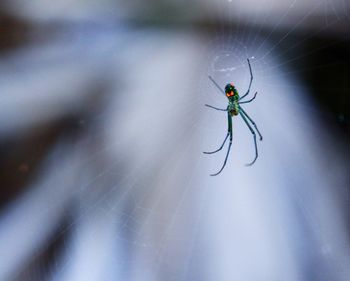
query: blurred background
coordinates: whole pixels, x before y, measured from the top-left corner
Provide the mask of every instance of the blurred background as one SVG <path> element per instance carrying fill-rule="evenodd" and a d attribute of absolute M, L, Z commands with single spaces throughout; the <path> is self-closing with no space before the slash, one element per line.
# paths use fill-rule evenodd
<path fill-rule="evenodd" d="M 163 1 L 63 0 L 58 3 L 41 0 L 3 0 L 0 5 L 0 250 L 0 281 L 41 280 L 59 281 L 74 280 L 193 280 L 350 281 L 350 175 L 349 171 L 350 103 L 350 3 L 345 0 L 247 0 Z M 252 167 L 245 166 L 254 156 L 253 137 L 240 117 L 233 118 L 234 138 L 227 166 L 216 178 L 208 175 L 219 170 L 224 160 L 227 146 L 219 153 L 205 156 L 202 151 L 213 150 L 220 146 L 226 134 L 227 120 L 225 113 L 205 108 L 205 103 L 224 109 L 228 101 L 207 77 L 212 76 L 222 88 L 232 81 L 242 96 L 247 91 L 250 77 L 246 58 L 251 60 L 254 77 L 251 93 L 258 92 L 257 99 L 244 106 L 263 134 L 264 140 L 258 143 L 259 158 Z"/>

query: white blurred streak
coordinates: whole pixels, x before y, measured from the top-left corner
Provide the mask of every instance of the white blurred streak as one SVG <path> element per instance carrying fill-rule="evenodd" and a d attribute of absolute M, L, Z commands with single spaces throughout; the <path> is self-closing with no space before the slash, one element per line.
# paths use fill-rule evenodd
<path fill-rule="evenodd" d="M 116 120 L 112 124 L 108 124 L 105 131 L 107 146 L 111 148 L 111 158 L 122 159 L 124 164 L 121 170 L 125 176 L 138 182 L 125 190 L 132 196 L 134 204 L 130 216 L 134 217 L 129 224 L 136 230 L 127 238 L 132 241 L 130 251 L 133 260 L 128 260 L 130 280 L 161 280 L 166 277 L 168 268 L 177 267 L 182 258 L 182 254 L 187 252 L 188 243 L 182 241 L 192 232 L 191 223 L 191 205 L 182 205 L 191 197 L 187 197 L 190 190 L 193 167 L 200 152 L 196 143 L 198 122 L 200 118 L 196 100 L 201 96 L 197 83 L 198 76 L 194 69 L 204 69 L 201 61 L 203 53 L 197 51 L 202 49 L 203 40 L 194 34 L 181 33 L 159 37 L 156 33 L 135 34 L 133 45 L 128 48 L 128 53 L 123 53 L 122 63 L 127 67 L 123 73 L 123 89 L 117 84 L 115 90 L 120 92 L 117 103 L 111 106 L 107 120 Z M 166 259 L 163 255 L 172 257 L 173 265 L 163 264 Z M 188 220 L 183 220 L 179 213 L 188 212 Z M 174 237 L 182 243 L 174 242 Z M 133 224 L 134 220 L 141 223 Z"/>
<path fill-rule="evenodd" d="M 118 103 L 114 103 L 109 112 L 108 120 L 116 120 L 107 126 L 108 141 L 117 155 L 124 153 L 137 164 L 139 159 L 149 159 L 148 161 L 159 161 L 158 156 L 165 157 L 158 154 L 159 149 L 164 149 L 163 144 L 160 148 L 159 143 L 163 137 L 180 141 L 185 131 L 195 124 L 198 117 L 194 111 L 190 112 L 190 102 L 196 99 L 196 93 L 191 86 L 194 74 L 192 70 L 198 66 L 199 57 L 195 50 L 201 48 L 200 42 L 193 41 L 190 34 L 176 34 L 172 37 L 166 36 L 165 40 L 152 33 L 136 34 L 136 43 L 130 46 L 127 53 L 122 53 L 119 61 L 127 68 L 122 72 L 123 78 L 123 83 L 115 85 L 114 91 L 121 93 L 118 99 Z M 172 144 L 166 142 L 165 147 L 171 149 Z M 190 114 L 193 120 L 186 119 Z M 169 39 L 169 43 L 163 42 Z M 118 63 L 116 71 L 120 67 Z"/>

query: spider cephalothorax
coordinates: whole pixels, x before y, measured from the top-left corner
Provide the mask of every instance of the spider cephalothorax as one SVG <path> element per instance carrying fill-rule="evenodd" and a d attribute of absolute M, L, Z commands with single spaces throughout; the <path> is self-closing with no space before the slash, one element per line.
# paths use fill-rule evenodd
<path fill-rule="evenodd" d="M 237 90 L 236 90 L 235 86 L 231 83 L 230 83 L 226 85 L 225 88 L 225 93 L 227 97 L 228 98 L 229 98 L 233 97 L 238 96 Z"/>

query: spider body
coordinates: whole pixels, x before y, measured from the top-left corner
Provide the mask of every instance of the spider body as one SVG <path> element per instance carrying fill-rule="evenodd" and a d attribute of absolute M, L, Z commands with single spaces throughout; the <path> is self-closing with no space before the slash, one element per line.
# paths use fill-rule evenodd
<path fill-rule="evenodd" d="M 219 90 L 225 94 L 228 99 L 228 105 L 226 109 L 222 109 L 209 105 L 205 105 L 216 110 L 223 111 L 227 111 L 228 123 L 228 131 L 225 138 L 223 143 L 217 150 L 209 152 L 203 152 L 206 154 L 212 154 L 217 152 L 221 150 L 229 137 L 230 137 L 228 150 L 222 168 L 216 173 L 210 176 L 215 176 L 221 173 L 224 168 L 226 164 L 232 143 L 233 134 L 232 125 L 232 117 L 240 115 L 245 123 L 248 127 L 254 139 L 255 151 L 255 157 L 253 161 L 246 165 L 250 166 L 254 164 L 258 156 L 257 144 L 256 139 L 256 132 L 258 133 L 260 141 L 262 140 L 262 136 L 257 127 L 255 123 L 243 109 L 240 104 L 248 103 L 254 100 L 257 94 L 257 91 L 254 95 L 250 100 L 244 101 L 240 101 L 244 98 L 249 94 L 251 86 L 253 80 L 253 76 L 251 67 L 249 59 L 247 59 L 249 67 L 251 77 L 248 90 L 242 97 L 240 97 L 236 88 L 232 83 L 226 84 L 224 92 L 220 87 L 210 75 L 209 78 L 215 85 Z"/>
<path fill-rule="evenodd" d="M 239 102 L 239 95 L 237 90 L 233 84 L 232 83 L 225 85 L 225 92 L 226 96 L 228 99 L 228 103 L 227 110 L 230 114 L 232 116 L 237 116 L 239 113 L 238 100 Z"/>

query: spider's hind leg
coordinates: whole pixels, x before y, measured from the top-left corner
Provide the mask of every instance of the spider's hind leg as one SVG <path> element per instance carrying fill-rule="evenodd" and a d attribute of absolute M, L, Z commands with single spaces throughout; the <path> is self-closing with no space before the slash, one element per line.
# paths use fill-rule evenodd
<path fill-rule="evenodd" d="M 243 115 L 248 118 L 248 119 L 254 127 L 256 130 L 259 136 L 260 141 L 264 139 L 263 138 L 258 128 L 257 127 L 257 126 L 250 116 L 240 107 L 239 108 L 240 110 Z"/>
<path fill-rule="evenodd" d="M 244 112 L 240 112 L 240 115 L 248 127 L 253 136 L 254 140 L 255 152 L 255 157 L 252 162 L 251 162 L 247 164 L 246 165 L 246 166 L 250 166 L 254 164 L 258 157 L 258 151 L 257 147 L 256 134 L 255 132 L 250 125 L 245 116 L 246 115 L 242 113 Z"/>
<path fill-rule="evenodd" d="M 223 147 L 226 142 L 227 139 L 229 135 L 229 132 L 228 132 L 225 138 L 223 143 L 222 144 L 217 150 L 209 152 L 202 152 L 205 154 L 213 154 L 219 152 L 221 150 L 222 150 Z"/>
<path fill-rule="evenodd" d="M 217 173 L 211 174 L 211 176 L 215 176 L 221 173 L 224 168 L 226 165 L 227 160 L 229 155 L 232 143 L 232 134 L 233 136 L 232 129 L 232 118 L 229 112 L 228 113 L 228 132 L 227 134 L 224 142 L 220 149 L 222 149 L 223 146 L 226 141 L 228 136 L 230 136 L 229 146 L 226 154 L 224 162 L 221 168 Z"/>
<path fill-rule="evenodd" d="M 214 174 L 210 174 L 210 176 L 215 176 L 221 173 L 222 171 L 226 165 L 227 160 L 230 152 L 230 150 L 232 143 L 232 132 L 230 135 L 230 140 L 227 153 L 222 167 L 221 168 L 218 172 Z"/>

